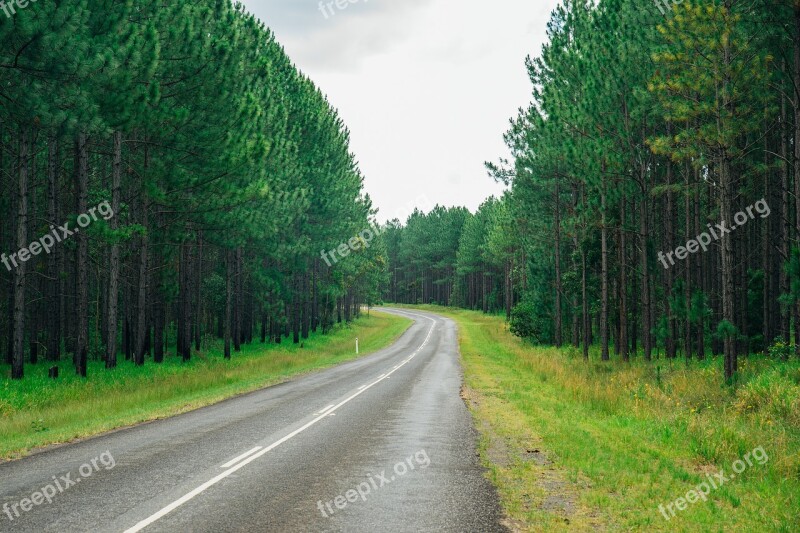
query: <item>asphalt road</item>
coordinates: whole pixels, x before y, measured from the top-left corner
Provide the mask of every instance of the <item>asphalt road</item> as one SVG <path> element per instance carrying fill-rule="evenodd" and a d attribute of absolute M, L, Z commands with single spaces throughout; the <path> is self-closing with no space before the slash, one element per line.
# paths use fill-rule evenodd
<path fill-rule="evenodd" d="M 483 532 L 504 531 L 495 491 L 485 479 L 476 455 L 476 435 L 468 412 L 459 394 L 463 376 L 458 360 L 456 328 L 452 321 L 427 313 L 392 310 L 415 319 L 415 323 L 393 346 L 370 356 L 180 416 L 130 428 L 0 465 L 0 531 L 52 531 L 167 532 L 446 531 Z"/>

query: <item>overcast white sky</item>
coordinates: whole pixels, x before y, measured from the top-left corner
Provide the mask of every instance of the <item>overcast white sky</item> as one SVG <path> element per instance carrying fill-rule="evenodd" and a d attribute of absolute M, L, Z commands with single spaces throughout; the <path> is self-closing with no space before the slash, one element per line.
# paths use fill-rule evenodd
<path fill-rule="evenodd" d="M 524 64 L 526 55 L 538 55 L 545 38 L 546 24 L 558 0 L 358 0 L 339 11 L 334 3 L 323 15 L 319 0 L 243 0 L 244 5 L 270 27 L 296 64 L 322 89 L 351 131 L 352 149 L 365 176 L 366 190 L 380 210 L 379 221 L 386 221 L 424 196 L 433 204 L 466 206 L 474 211 L 487 196 L 502 194 L 502 187 L 488 177 L 483 164 L 508 155 L 501 136 L 508 128 L 508 120 L 530 101 L 531 90 Z"/>

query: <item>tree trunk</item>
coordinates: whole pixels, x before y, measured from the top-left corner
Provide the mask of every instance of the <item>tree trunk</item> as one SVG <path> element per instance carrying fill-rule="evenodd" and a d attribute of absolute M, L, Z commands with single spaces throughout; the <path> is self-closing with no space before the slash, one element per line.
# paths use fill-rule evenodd
<path fill-rule="evenodd" d="M 309 339 L 310 323 L 311 318 L 310 307 L 311 303 L 309 297 L 309 280 L 308 273 L 304 272 L 302 276 L 302 308 L 301 331 L 301 335 L 303 339 Z"/>
<path fill-rule="evenodd" d="M 48 256 L 48 301 L 47 326 L 48 330 L 47 339 L 47 360 L 54 362 L 60 360 L 60 347 L 61 341 L 60 318 L 62 311 L 60 304 L 60 277 L 58 261 L 58 250 L 53 250 Z M 52 136 L 48 141 L 48 168 L 47 172 L 48 186 L 48 208 L 47 217 L 50 225 L 57 225 L 59 215 L 57 206 L 58 198 L 58 137 Z"/>
<path fill-rule="evenodd" d="M 626 362 L 629 361 L 628 328 L 628 324 L 627 319 L 628 315 L 627 304 L 627 277 L 626 230 L 626 203 L 624 197 L 620 203 L 620 254 L 621 258 L 620 263 L 620 288 L 619 331 L 619 343 L 622 360 Z"/>
<path fill-rule="evenodd" d="M 294 273 L 292 277 L 292 322 L 293 344 L 299 344 L 300 340 L 300 302 L 298 274 Z M 349 323 L 349 305 L 345 304 L 345 318 Z"/>
<path fill-rule="evenodd" d="M 583 356 L 585 360 L 589 360 L 590 328 L 590 320 L 588 310 L 587 283 L 586 250 L 581 245 L 581 261 L 582 283 L 582 320 L 583 342 Z"/>
<path fill-rule="evenodd" d="M 144 365 L 145 347 L 145 341 L 147 333 L 146 311 L 147 305 L 148 267 L 149 241 L 147 233 L 141 236 L 140 248 L 138 286 L 137 313 L 137 326 L 136 330 L 137 334 L 134 358 L 136 367 Z M 148 217 L 147 213 L 148 207 L 144 199 L 142 202 L 142 223 L 146 229 L 148 225 Z"/>
<path fill-rule="evenodd" d="M 780 146 L 782 159 L 781 170 L 782 217 L 781 221 L 782 241 L 781 254 L 784 263 L 789 261 L 790 221 L 791 216 L 789 194 L 789 165 L 787 141 L 789 133 L 786 126 L 787 120 L 786 98 L 781 95 L 781 113 Z M 790 308 L 782 306 L 781 319 L 781 336 L 784 342 L 788 345 L 790 341 L 791 321 L 791 312 Z M 789 274 L 786 268 L 780 268 L 780 288 L 781 294 L 790 294 Z"/>
<path fill-rule="evenodd" d="M 510 321 L 511 317 L 512 306 L 511 299 L 511 276 L 512 268 L 510 259 L 506 259 L 504 267 L 505 269 L 504 286 L 504 305 L 506 317 L 506 321 Z"/>
<path fill-rule="evenodd" d="M 165 297 L 163 293 L 163 283 L 161 270 L 164 262 L 160 247 L 157 247 L 154 252 L 154 263 L 156 268 L 153 269 L 154 296 L 153 311 L 153 357 L 155 363 L 162 363 L 164 358 L 164 347 L 165 343 L 164 338 L 165 311 Z M 158 226 L 158 220 L 160 217 L 156 215 Z"/>
<path fill-rule="evenodd" d="M 186 242 L 182 244 L 182 250 L 183 260 L 181 266 L 181 275 L 183 279 L 182 290 L 180 297 L 180 303 L 182 307 L 182 320 L 180 325 L 182 338 L 181 353 L 183 361 L 186 362 L 191 359 L 191 281 L 191 256 L 190 245 Z"/>
<path fill-rule="evenodd" d="M 667 337 L 665 341 L 665 352 L 667 358 L 672 359 L 676 357 L 676 342 L 675 311 L 672 305 L 672 300 L 674 289 L 675 274 L 673 270 L 674 266 L 668 263 L 665 274 L 667 300 L 665 305 L 667 316 Z M 667 253 L 672 252 L 675 248 L 675 223 L 673 193 L 671 189 L 673 173 L 673 165 L 671 161 L 667 161 L 666 166 L 666 183 L 668 187 L 666 194 L 666 211 L 665 215 L 666 231 L 666 242 L 665 244 Z M 671 130 L 668 124 L 668 134 Z"/>
<path fill-rule="evenodd" d="M 120 246 L 115 240 L 111 247 L 108 295 L 107 328 L 106 368 L 114 368 L 117 364 L 117 331 L 119 288 Z M 111 205 L 114 215 L 110 221 L 111 230 L 117 230 L 119 226 L 120 198 L 122 153 L 122 135 L 120 131 L 116 131 L 113 136 L 114 148 L 112 171 Z"/>
<path fill-rule="evenodd" d="M 691 337 L 692 339 L 692 328 L 690 316 L 691 307 L 692 267 L 695 260 L 692 253 L 686 258 L 685 267 L 684 302 L 686 314 L 684 321 L 684 356 L 688 362 L 692 356 Z M 685 234 L 687 242 L 694 237 L 690 235 L 692 226 L 691 204 L 689 176 L 691 176 L 687 168 L 685 181 L 686 187 L 684 195 L 685 225 Z M 698 182 L 699 180 L 699 170 L 694 171 Z"/>
<path fill-rule="evenodd" d="M 555 194 L 555 218 L 554 222 L 555 236 L 555 301 L 555 339 L 556 347 L 561 347 L 563 343 L 562 304 L 562 295 L 563 289 L 562 284 L 561 261 L 561 243 L 560 220 L 560 195 L 558 178 L 556 175 Z M 523 262 L 523 269 L 525 267 Z"/>
<path fill-rule="evenodd" d="M 202 287 L 203 265 L 203 239 L 201 233 L 198 239 L 198 252 L 197 263 L 195 271 L 195 288 L 196 292 L 195 313 L 195 326 L 194 331 L 195 351 L 199 352 L 201 348 L 202 327 Z"/>
<path fill-rule="evenodd" d="M 233 278 L 235 267 L 233 264 L 233 252 L 229 250 L 226 253 L 226 300 L 224 326 L 224 359 L 231 359 L 231 325 L 232 317 L 233 295 Z"/>
<path fill-rule="evenodd" d="M 318 281 L 319 264 L 319 260 L 315 258 L 313 262 L 312 279 L 312 305 L 311 328 L 312 332 L 316 333 L 319 323 L 319 312 L 318 287 L 319 279 Z"/>
<path fill-rule="evenodd" d="M 795 25 L 793 54 L 794 60 L 793 84 L 794 90 L 794 154 L 794 185 L 795 207 L 795 237 L 800 241 L 800 141 L 800 97 L 800 3 L 794 2 L 794 21 Z M 800 356 L 800 298 L 794 305 L 795 354 Z"/>
<path fill-rule="evenodd" d="M 734 266 L 733 240 L 731 235 L 723 232 L 721 239 L 722 294 L 722 318 L 732 326 L 736 325 L 735 311 Z M 720 162 L 721 166 L 720 173 L 721 177 L 720 190 L 721 217 L 728 227 L 732 225 L 733 199 L 733 182 L 731 174 L 731 162 L 724 153 Z M 725 362 L 725 378 L 727 382 L 731 382 L 737 369 L 737 357 L 734 334 L 726 334 L 723 343 Z"/>
<path fill-rule="evenodd" d="M 235 251 L 235 271 L 234 278 L 235 288 L 234 292 L 233 325 L 233 343 L 235 352 L 241 352 L 242 320 L 242 266 L 242 249 L 237 247 Z"/>
<path fill-rule="evenodd" d="M 86 232 L 77 230 L 76 238 L 78 243 L 76 260 L 77 278 L 77 287 L 76 291 L 77 303 L 76 309 L 77 313 L 76 320 L 77 331 L 75 352 L 76 362 L 76 371 L 79 376 L 87 377 L 88 338 L 88 241 Z M 77 212 L 79 216 L 88 212 L 88 149 L 87 134 L 79 133 L 76 140 L 76 148 L 78 163 L 76 182 L 78 193 Z"/>
<path fill-rule="evenodd" d="M 608 244 L 608 235 L 606 211 L 606 202 L 607 198 L 605 184 L 605 180 L 601 192 L 601 305 L 600 324 L 599 324 L 601 340 L 601 357 L 602 361 L 606 361 L 610 360 L 609 351 L 608 321 L 609 317 L 609 297 Z"/>
<path fill-rule="evenodd" d="M 644 189 L 641 202 L 640 223 L 640 265 L 642 273 L 641 315 L 642 319 L 642 340 L 645 360 L 650 361 L 652 357 L 651 316 L 650 281 L 648 258 L 649 224 L 648 225 L 647 191 L 645 171 L 646 170 L 642 169 L 641 182 Z"/>
<path fill-rule="evenodd" d="M 26 263 L 20 259 L 14 275 L 14 294 L 12 360 L 12 379 L 17 380 L 24 379 L 24 346 L 26 305 L 25 296 L 25 285 Z M 28 207 L 28 171 L 29 141 L 28 132 L 23 129 L 20 134 L 19 148 L 17 202 L 16 249 L 21 250 L 27 247 Z"/>
<path fill-rule="evenodd" d="M 705 328 L 705 319 L 701 313 L 696 325 L 697 341 L 697 357 L 700 361 L 705 358 L 705 340 L 704 336 Z M 700 185 L 699 180 L 696 180 L 694 195 L 694 219 L 695 235 L 701 235 L 700 214 L 701 209 L 700 196 Z M 696 269 L 695 277 L 697 286 L 705 295 L 706 289 L 704 282 L 705 277 L 703 266 L 705 255 L 695 261 Z"/>

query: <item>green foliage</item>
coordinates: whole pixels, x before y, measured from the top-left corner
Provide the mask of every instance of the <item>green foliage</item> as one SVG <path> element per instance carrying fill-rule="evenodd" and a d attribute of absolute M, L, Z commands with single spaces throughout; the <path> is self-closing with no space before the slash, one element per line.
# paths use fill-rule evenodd
<path fill-rule="evenodd" d="M 777 340 L 769 347 L 768 352 L 769 356 L 775 359 L 781 360 L 785 360 L 789 358 L 793 353 L 793 347 L 779 339 L 775 339 Z"/>
<path fill-rule="evenodd" d="M 716 331 L 717 336 L 722 339 L 731 337 L 735 337 L 737 334 L 737 329 L 735 325 L 730 322 L 726 320 L 721 320 L 717 326 Z"/>
<path fill-rule="evenodd" d="M 720 386 L 716 369 L 721 363 L 718 357 L 703 361 L 672 360 L 588 363 L 564 350 L 533 346 L 509 335 L 500 319 L 467 311 L 439 310 L 458 322 L 469 404 L 481 433 L 481 456 L 496 483 L 506 513 L 522 530 L 579 530 L 716 531 L 720 529 L 742 531 L 792 531 L 800 518 L 800 431 L 800 360 L 778 362 L 754 355 L 741 368 L 742 387 L 734 391 Z M 764 464 L 755 463 L 704 501 L 691 505 L 667 522 L 657 507 L 687 493 L 712 472 L 730 472 L 732 463 L 760 446 L 769 458 Z M 554 513 L 546 502 L 573 501 L 567 527 L 562 508 Z M 535 448 L 536 458 L 551 457 L 550 461 L 519 460 L 530 457 Z M 543 488 L 543 476 L 550 481 Z"/>
<path fill-rule="evenodd" d="M 553 325 L 552 316 L 541 313 L 541 307 L 530 301 L 524 300 L 513 308 L 510 323 L 510 331 L 515 335 L 522 338 L 528 339 L 538 344 L 549 344 L 553 342 Z"/>
<path fill-rule="evenodd" d="M 387 275 L 387 251 L 379 236 L 366 249 L 328 267 L 317 254 L 345 242 L 375 222 L 371 200 L 363 191 L 363 178 L 351 148 L 348 129 L 321 91 L 295 66 L 269 28 L 239 5 L 228 0 L 210 2 L 131 0 L 79 0 L 75 2 L 38 2 L 9 19 L 0 16 L 0 82 L 4 104 L 0 108 L 1 186 L 15 192 L 20 136 L 32 138 L 28 206 L 38 209 L 37 226 L 75 220 L 75 137 L 88 136 L 88 195 L 91 205 L 112 199 L 116 156 L 120 158 L 119 208 L 112 225 L 98 222 L 88 229 L 88 261 L 79 260 L 72 266 L 77 243 L 63 244 L 66 255 L 50 278 L 63 277 L 68 287 L 94 266 L 80 319 L 99 326 L 92 334 L 89 358 L 104 357 L 105 313 L 105 289 L 111 276 L 121 277 L 117 315 L 124 308 L 129 327 L 161 320 L 167 331 L 173 326 L 221 333 L 225 318 L 229 255 L 237 257 L 234 299 L 246 309 L 234 320 L 235 333 L 243 335 L 264 319 L 304 331 L 354 317 L 363 303 L 376 303 Z M 50 199 L 47 159 L 50 146 L 56 146 L 53 197 L 58 221 L 41 216 Z M 41 276 L 28 282 L 29 302 L 48 298 L 47 306 L 60 305 Z M 12 232 L 2 227 L 0 242 L 4 250 L 12 250 Z M 113 247 L 119 248 L 119 267 L 112 274 L 108 258 Z M 13 214 L 17 199 L 3 197 L 0 207 Z M 31 262 L 32 269 L 47 270 L 45 258 Z M 115 135 L 121 137 L 121 153 L 116 154 Z M 36 308 L 20 311 L 35 320 Z M 62 309 L 71 328 L 74 314 Z M 0 306 L 9 316 L 8 297 Z M 140 294 L 149 305 L 139 304 Z"/>
<path fill-rule="evenodd" d="M 798 104 L 791 89 L 796 67 L 785 51 L 800 49 L 796 29 L 785 21 L 794 19 L 789 4 L 704 1 L 680 4 L 665 18 L 653 5 L 629 0 L 565 0 L 553 12 L 542 54 L 525 62 L 532 85 L 532 102 L 518 113 L 504 137 L 514 159 L 486 165 L 492 177 L 511 186 L 494 227 L 492 256 L 517 248 L 521 257 L 521 298 L 549 311 L 558 339 L 606 343 L 601 352 L 608 352 L 610 343 L 626 357 L 642 347 L 646 359 L 663 348 L 680 349 L 689 358 L 727 349 L 727 372 L 736 372 L 733 349 L 759 349 L 779 332 L 788 336 L 789 303 L 800 301 L 800 252 L 793 250 L 787 272 L 792 291 L 781 299 L 785 284 L 778 265 L 784 260 L 782 249 L 795 242 L 792 183 L 791 147 L 797 132 L 786 118 Z M 790 228 L 784 233 L 775 217 L 752 223 L 665 268 L 659 258 L 714 227 L 764 197 Z M 738 346 L 718 341 L 733 336 Z M 472 250 L 481 240 L 469 235 Z"/>

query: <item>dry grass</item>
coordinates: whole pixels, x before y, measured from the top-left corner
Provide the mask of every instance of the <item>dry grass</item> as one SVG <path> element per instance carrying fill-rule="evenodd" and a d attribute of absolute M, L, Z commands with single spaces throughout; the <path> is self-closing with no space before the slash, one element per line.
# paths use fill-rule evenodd
<path fill-rule="evenodd" d="M 669 361 L 599 362 L 595 352 L 587 364 L 577 350 L 534 347 L 510 335 L 502 319 L 471 312 L 436 309 L 458 321 L 469 403 L 482 436 L 481 453 L 500 492 L 511 528 L 521 531 L 583 530 L 728 531 L 796 531 L 800 516 L 800 361 L 782 362 L 754 356 L 743 362 L 739 387 L 732 389 L 722 384 L 720 359 L 701 362 Z M 706 475 L 723 469 L 730 474 L 732 463 L 760 445 L 769 456 L 768 463 L 751 465 L 740 476 L 712 492 L 707 502 L 697 502 L 667 521 L 659 512 L 658 505 L 672 502 L 703 481 Z"/>

